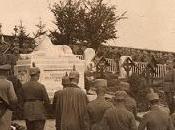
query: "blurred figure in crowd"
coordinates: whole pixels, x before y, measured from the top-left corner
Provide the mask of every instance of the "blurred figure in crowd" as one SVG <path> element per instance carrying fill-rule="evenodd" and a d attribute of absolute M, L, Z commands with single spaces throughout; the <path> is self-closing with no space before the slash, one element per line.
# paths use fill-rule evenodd
<path fill-rule="evenodd" d="M 156 93 L 152 92 L 148 94 L 147 97 L 150 103 L 150 111 L 148 112 L 144 115 L 142 120 L 139 125 L 138 130 L 145 130 L 146 127 L 147 129 L 148 130 L 174 130 L 174 129 L 171 118 L 170 118 L 169 114 L 161 109 L 159 105 L 159 95 Z"/>
<path fill-rule="evenodd" d="M 136 101 L 133 97 L 132 93 L 130 89 L 130 84 L 126 82 L 120 82 L 121 90 L 125 91 L 127 94 L 126 98 L 125 99 L 125 106 L 127 110 L 133 113 L 136 120 L 140 121 L 140 119 L 137 115 L 137 105 Z"/>
<path fill-rule="evenodd" d="M 27 130 L 44 130 L 45 123 L 46 117 L 46 107 L 48 106 L 49 102 L 49 98 L 44 85 L 38 82 L 40 75 L 40 69 L 36 67 L 32 68 L 30 68 L 30 72 L 29 72 L 31 77 L 30 81 L 26 83 L 23 85 L 24 97 L 25 102 L 24 103 L 24 118 L 26 122 Z"/>
<path fill-rule="evenodd" d="M 106 111 L 104 115 L 102 121 L 103 126 L 104 124 L 104 130 L 137 130 L 136 121 L 133 114 L 126 109 L 125 105 L 125 101 L 127 94 L 125 91 L 118 91 L 115 93 L 114 102 L 115 107 L 110 108 L 107 110 Z"/>
<path fill-rule="evenodd" d="M 164 81 L 164 89 L 166 96 L 168 106 L 170 110 L 171 115 L 174 111 L 175 109 L 175 59 L 173 60 L 169 60 L 167 63 L 167 73 L 165 74 Z"/>
<path fill-rule="evenodd" d="M 61 122 L 60 130 L 84 130 L 88 129 L 88 123 L 86 123 L 88 119 L 84 119 L 87 117 L 87 104 L 88 102 L 87 97 L 84 91 L 82 91 L 78 85 L 79 81 L 79 73 L 75 70 L 74 70 L 70 72 L 69 76 L 70 82 L 70 86 L 63 89 L 62 93 L 60 97 L 60 101 L 59 105 L 61 106 L 57 106 L 55 107 L 59 107 L 62 112 L 61 115 L 60 121 L 57 122 Z"/>
<path fill-rule="evenodd" d="M 7 64 L 3 65 L 0 65 L 0 130 L 10 130 L 11 125 L 12 111 L 14 107 L 13 106 L 17 103 L 17 99 L 12 82 L 7 80 L 8 71 L 11 69 L 11 66 Z"/>
<path fill-rule="evenodd" d="M 112 107 L 112 103 L 108 102 L 105 100 L 105 96 L 107 84 L 107 80 L 103 79 L 96 79 L 94 83 L 94 87 L 96 88 L 97 98 L 89 103 L 87 107 L 88 111 L 89 120 L 90 126 L 90 130 L 101 130 L 103 127 L 100 123 L 104 114 L 105 111 L 111 107 Z"/>
<path fill-rule="evenodd" d="M 20 81 L 17 77 L 18 76 L 15 76 L 11 70 L 10 68 L 8 77 L 7 79 L 13 83 L 14 88 L 16 95 L 18 99 L 18 103 L 14 112 L 13 113 L 13 119 L 22 119 L 23 117 L 23 109 L 24 101 L 24 97 L 23 93 L 24 94 L 23 92 L 22 85 Z"/>
<path fill-rule="evenodd" d="M 62 91 L 64 90 L 59 90 L 54 93 L 53 103 L 52 107 L 54 111 L 54 115 L 56 118 L 56 130 L 60 130 L 61 128 L 61 119 L 62 109 L 61 108 L 62 104 L 60 103 L 62 103 L 61 99 L 62 95 Z M 62 77 L 62 81 L 63 89 L 64 89 L 70 86 L 70 80 L 68 75 L 66 72 L 66 75 Z"/>

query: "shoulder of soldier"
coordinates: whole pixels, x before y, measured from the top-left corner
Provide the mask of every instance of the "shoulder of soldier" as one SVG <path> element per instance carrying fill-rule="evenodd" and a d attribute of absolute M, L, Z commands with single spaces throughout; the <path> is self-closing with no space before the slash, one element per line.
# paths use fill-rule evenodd
<path fill-rule="evenodd" d="M 41 89 L 45 89 L 45 85 L 39 82 L 35 82 L 35 86 L 41 88 Z"/>
<path fill-rule="evenodd" d="M 126 98 L 126 103 L 129 102 L 136 105 L 137 104 L 135 99 L 129 96 Z"/>
<path fill-rule="evenodd" d="M 154 111 L 150 111 L 146 112 L 143 116 L 143 118 L 148 119 L 153 115 Z"/>
<path fill-rule="evenodd" d="M 175 112 L 170 115 L 173 117 L 175 117 Z"/>
<path fill-rule="evenodd" d="M 89 108 L 89 109 L 95 105 L 97 104 L 97 99 L 91 101 L 87 104 L 87 108 Z"/>
<path fill-rule="evenodd" d="M 55 92 L 54 95 L 56 96 L 60 95 L 63 91 L 64 90 L 59 90 Z"/>
<path fill-rule="evenodd" d="M 71 91 L 72 93 L 76 93 L 77 95 L 81 95 L 87 97 L 86 93 L 80 88 L 78 87 L 68 87 L 64 89 L 63 89 L 62 93 L 64 93 L 68 91 Z"/>
<path fill-rule="evenodd" d="M 110 108 L 105 111 L 105 112 L 107 115 L 114 112 L 116 108 L 114 106 Z"/>
<path fill-rule="evenodd" d="M 6 79 L 4 80 L 9 86 L 13 86 L 13 84 L 10 80 Z"/>

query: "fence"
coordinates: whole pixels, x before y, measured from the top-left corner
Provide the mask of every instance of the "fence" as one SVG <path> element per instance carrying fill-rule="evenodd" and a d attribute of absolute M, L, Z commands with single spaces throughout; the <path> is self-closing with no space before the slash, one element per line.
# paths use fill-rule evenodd
<path fill-rule="evenodd" d="M 84 56 L 82 55 L 77 55 L 75 56 L 81 60 L 84 60 Z"/>
<path fill-rule="evenodd" d="M 156 68 L 155 69 L 156 73 L 154 74 L 154 78 L 161 78 L 165 76 L 166 70 L 166 65 L 158 64 Z M 147 64 L 146 62 L 135 62 L 135 66 L 136 64 L 135 68 L 134 65 L 131 69 L 132 73 L 142 74 L 140 73 L 142 73 L 144 69 Z M 106 58 L 106 59 L 109 64 L 108 68 L 107 66 L 107 71 L 114 73 L 118 71 L 117 65 L 115 61 L 112 59 Z M 84 57 L 81 55 L 76 55 L 76 57 L 82 60 L 84 60 Z"/>
<path fill-rule="evenodd" d="M 166 70 L 166 65 L 158 64 L 156 68 L 155 67 L 155 72 L 157 72 L 153 75 L 154 77 L 155 78 L 161 78 L 165 76 Z M 140 74 L 142 73 L 147 64 L 148 63 L 142 62 L 135 62 L 135 66 L 136 64 L 135 68 L 134 65 L 131 69 L 131 71 L 135 73 Z"/>
<path fill-rule="evenodd" d="M 115 61 L 112 59 L 106 58 L 106 59 L 110 66 L 107 67 L 107 71 L 114 73 L 118 71 L 117 65 Z"/>

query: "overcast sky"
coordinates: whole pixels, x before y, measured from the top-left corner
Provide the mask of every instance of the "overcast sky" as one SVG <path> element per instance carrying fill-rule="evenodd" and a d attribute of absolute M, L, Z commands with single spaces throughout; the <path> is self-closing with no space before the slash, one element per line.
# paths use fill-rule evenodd
<path fill-rule="evenodd" d="M 175 0 L 118 0 L 110 0 L 111 4 L 117 5 L 118 12 L 120 13 L 126 10 L 128 11 L 127 15 L 128 19 L 120 22 L 117 26 L 118 30 L 119 39 L 111 42 L 111 44 L 114 43 L 117 45 L 122 46 L 142 48 L 153 49 L 158 50 L 175 51 L 175 43 L 174 45 L 175 39 Z M 28 32 L 32 32 L 36 29 L 35 26 L 38 22 L 41 16 L 42 21 L 47 24 L 47 28 L 51 29 L 54 28 L 52 23 L 53 19 L 52 15 L 48 9 L 50 3 L 52 3 L 57 0 L 0 0 L 0 23 L 2 23 L 3 27 L 2 29 L 4 34 L 11 34 L 14 26 L 19 24 L 19 21 L 22 20 Z"/>

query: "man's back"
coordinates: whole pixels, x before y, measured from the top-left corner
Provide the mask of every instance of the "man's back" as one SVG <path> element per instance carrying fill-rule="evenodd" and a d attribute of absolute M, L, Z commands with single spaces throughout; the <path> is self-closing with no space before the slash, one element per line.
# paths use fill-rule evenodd
<path fill-rule="evenodd" d="M 139 126 L 139 130 L 145 130 L 143 129 L 147 128 L 147 130 L 174 130 L 172 122 L 167 112 L 163 111 L 159 108 L 157 107 L 159 106 L 154 106 L 151 111 L 150 111 L 146 114 L 144 115 L 143 119 L 140 124 Z"/>
<path fill-rule="evenodd" d="M 87 103 L 87 98 L 85 93 L 79 88 L 75 86 L 73 86 L 71 87 L 66 88 L 62 91 L 61 98 L 61 103 L 60 103 L 62 111 L 61 120 L 61 130 L 81 130 L 86 129 L 83 127 L 85 127 L 83 123 L 84 123 L 84 117 L 87 111 L 86 109 Z"/>
<path fill-rule="evenodd" d="M 0 97 L 9 104 L 10 101 L 12 101 L 12 102 L 16 100 L 17 100 L 16 94 L 15 94 L 13 86 L 12 82 L 9 81 L 5 79 L 0 79 Z M 13 92 L 10 91 L 12 91 L 13 89 Z"/>
<path fill-rule="evenodd" d="M 44 104 L 48 105 L 49 104 L 49 100 L 48 95 L 44 86 L 38 82 L 36 81 L 30 81 L 28 82 L 23 85 L 24 97 L 25 102 L 24 105 L 24 118 L 28 120 L 38 120 L 45 119 L 46 117 L 46 112 Z"/>
<path fill-rule="evenodd" d="M 96 97 L 98 98 L 94 100 L 89 103 L 87 107 L 88 111 L 88 114 L 90 118 L 90 121 L 92 125 L 96 123 L 99 123 L 101 121 L 105 111 L 110 108 L 112 107 L 112 103 L 105 101 L 105 98 L 103 97 Z"/>
<path fill-rule="evenodd" d="M 109 109 L 105 112 L 102 123 L 103 123 L 106 128 L 106 129 L 113 130 L 137 130 L 136 123 L 134 116 L 131 112 L 130 112 L 124 107 L 119 108 L 113 107 Z"/>
<path fill-rule="evenodd" d="M 34 81 L 30 81 L 28 82 L 23 85 L 24 97 L 25 100 L 31 100 L 36 99 L 46 101 L 44 100 L 48 100 L 48 97 L 44 86 L 38 82 Z"/>
<path fill-rule="evenodd" d="M 5 107 L 5 109 L 2 110 L 1 108 L 1 114 L 2 117 L 0 117 L 0 130 L 9 130 L 10 128 L 11 119 L 12 113 L 10 110 L 10 107 L 8 106 L 14 105 L 12 104 L 17 103 L 17 98 L 14 90 L 13 85 L 10 81 L 6 80 L 4 77 L 0 77 L 0 94 L 1 102 L 0 104 L 2 109 L 3 107 L 4 108 L 4 105 Z M 3 111 L 5 112 L 2 112 Z"/>

